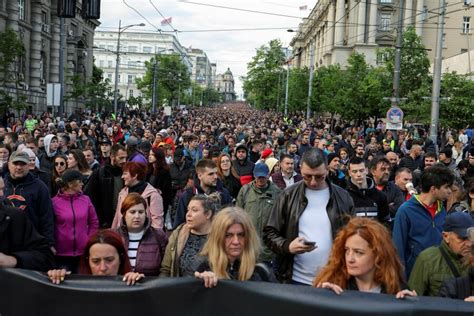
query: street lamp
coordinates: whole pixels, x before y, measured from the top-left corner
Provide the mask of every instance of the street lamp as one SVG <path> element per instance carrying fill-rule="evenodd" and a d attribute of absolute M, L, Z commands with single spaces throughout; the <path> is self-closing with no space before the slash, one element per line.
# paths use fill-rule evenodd
<path fill-rule="evenodd" d="M 120 41 L 121 33 L 125 31 L 127 29 L 131 27 L 138 26 L 142 27 L 146 25 L 144 23 L 127 25 L 123 27 L 121 25 L 121 20 L 119 20 L 118 37 L 117 41 L 116 58 L 115 75 L 114 96 L 114 111 L 115 115 L 117 113 L 118 95 L 118 78 L 119 74 L 120 54 Z"/>

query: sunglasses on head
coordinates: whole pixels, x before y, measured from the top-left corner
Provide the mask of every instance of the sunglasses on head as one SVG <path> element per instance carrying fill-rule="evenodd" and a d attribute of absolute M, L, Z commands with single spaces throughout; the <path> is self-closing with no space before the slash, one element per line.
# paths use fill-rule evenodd
<path fill-rule="evenodd" d="M 55 162 L 55 166 L 59 166 L 57 165 L 62 166 L 63 166 L 67 163 L 63 162 Z"/>

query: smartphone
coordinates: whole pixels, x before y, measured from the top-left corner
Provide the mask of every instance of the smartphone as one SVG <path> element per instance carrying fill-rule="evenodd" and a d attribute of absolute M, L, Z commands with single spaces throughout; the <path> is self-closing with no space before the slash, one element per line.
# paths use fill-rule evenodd
<path fill-rule="evenodd" d="M 303 243 L 304 245 L 311 246 L 315 246 L 316 244 L 317 243 L 313 241 L 309 241 L 305 240 Z"/>

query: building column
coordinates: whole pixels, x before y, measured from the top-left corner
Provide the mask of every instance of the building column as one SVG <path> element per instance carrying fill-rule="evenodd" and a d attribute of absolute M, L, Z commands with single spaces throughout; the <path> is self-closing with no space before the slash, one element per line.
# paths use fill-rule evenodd
<path fill-rule="evenodd" d="M 49 82 L 55 83 L 59 83 L 59 71 L 60 63 L 59 59 L 60 51 L 60 18 L 55 15 L 57 14 L 51 14 L 51 24 L 50 28 L 51 36 L 50 55 L 49 76 Z"/>
<path fill-rule="evenodd" d="M 41 4 L 39 3 L 31 3 L 31 23 L 32 27 L 30 43 L 30 64 L 29 62 L 30 69 L 29 74 L 30 72 L 29 79 L 30 87 L 34 90 L 40 90 L 41 83 L 40 81 L 41 75 L 41 70 L 40 66 L 41 62 L 42 40 L 42 35 Z"/>
<path fill-rule="evenodd" d="M 328 23 L 327 25 L 328 29 L 326 33 L 326 38 L 325 42 L 326 48 L 326 52 L 331 52 L 332 49 L 334 45 L 334 40 L 335 28 L 334 24 L 335 20 L 335 10 L 334 1 L 331 1 L 329 6 L 328 9 L 328 13 L 327 15 L 328 19 Z"/>
<path fill-rule="evenodd" d="M 423 32 L 423 28 L 424 20 L 423 22 L 424 16 L 425 15 L 421 13 L 424 9 L 424 0 L 417 0 L 417 7 L 416 5 L 417 10 L 416 23 L 415 30 L 416 28 L 416 33 L 418 36 L 422 36 Z"/>
<path fill-rule="evenodd" d="M 335 29 L 335 46 L 342 46 L 343 44 L 345 29 L 345 0 L 337 0 L 336 6 Z"/>
<path fill-rule="evenodd" d="M 358 5 L 358 9 L 357 30 L 357 39 L 356 43 L 364 43 L 366 19 L 366 2 L 362 0 L 359 0 Z"/>
<path fill-rule="evenodd" d="M 378 0 L 371 0 L 370 7 L 369 27 L 368 42 L 370 44 L 375 44 L 376 42 L 377 28 L 378 5 Z"/>
<path fill-rule="evenodd" d="M 405 3 L 404 25 L 404 29 L 405 28 L 409 26 L 412 25 L 413 21 L 412 19 L 413 15 L 413 0 L 406 0 Z M 420 13 L 422 12 L 417 12 Z"/>
<path fill-rule="evenodd" d="M 18 33 L 19 29 L 18 22 L 19 17 L 19 13 L 18 0 L 7 0 L 6 7 L 6 8 L 8 15 L 6 26 L 6 27 L 11 29 Z"/>

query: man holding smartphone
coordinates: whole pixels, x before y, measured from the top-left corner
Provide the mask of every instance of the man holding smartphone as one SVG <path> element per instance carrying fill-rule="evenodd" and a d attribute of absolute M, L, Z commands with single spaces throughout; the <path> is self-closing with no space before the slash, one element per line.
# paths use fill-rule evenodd
<path fill-rule="evenodd" d="M 326 157 L 320 149 L 312 148 L 304 153 L 300 163 L 303 180 L 291 186 L 281 193 L 273 208 L 268 222 L 264 230 L 264 240 L 266 244 L 273 252 L 277 254 L 276 265 L 277 276 L 281 282 L 305 285 L 311 285 L 314 278 L 321 268 L 326 265 L 335 235 L 353 213 L 354 204 L 349 194 L 343 189 L 329 182 L 327 178 L 328 172 L 328 166 Z"/>

